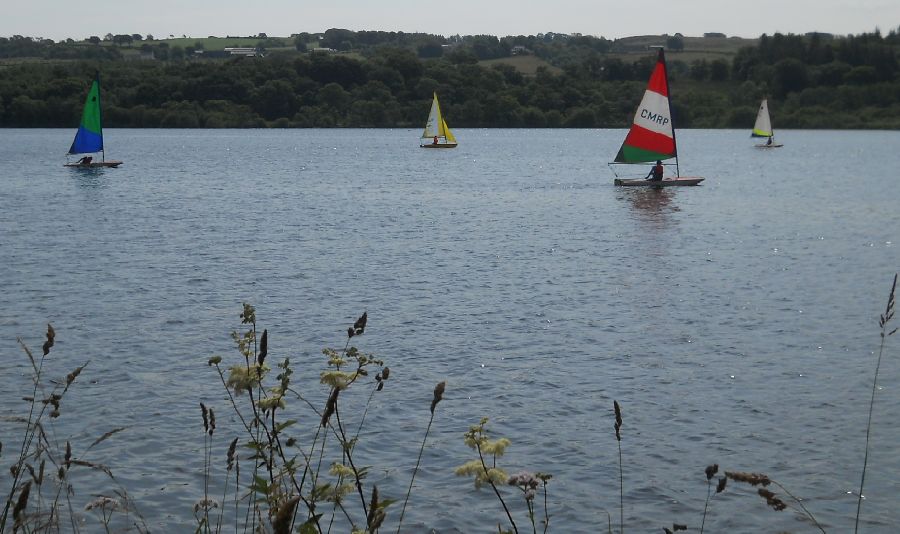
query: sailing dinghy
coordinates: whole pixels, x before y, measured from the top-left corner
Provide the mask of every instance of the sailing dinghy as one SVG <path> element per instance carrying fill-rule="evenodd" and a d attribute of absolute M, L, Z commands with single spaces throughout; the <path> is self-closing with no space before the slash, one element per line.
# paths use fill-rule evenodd
<path fill-rule="evenodd" d="M 641 102 L 636 111 L 632 125 L 612 164 L 638 164 L 675 159 L 676 176 L 659 180 L 615 178 L 614 184 L 618 186 L 646 186 L 657 187 L 680 186 L 696 186 L 705 179 L 700 177 L 681 177 L 679 168 L 675 132 L 671 112 L 669 87 L 664 52 L 660 47 L 657 60 Z"/>
<path fill-rule="evenodd" d="M 750 137 L 767 138 L 766 143 L 753 145 L 758 148 L 776 148 L 784 146 L 774 142 L 774 133 L 768 109 L 767 99 L 763 99 L 760 106 L 752 132 Z"/>
<path fill-rule="evenodd" d="M 101 162 L 93 161 L 93 156 L 85 156 L 75 162 L 68 162 L 63 166 L 79 168 L 117 167 L 124 162 L 113 160 L 106 161 L 103 140 L 100 95 L 100 80 L 98 72 L 93 82 L 86 98 L 80 125 L 67 155 L 101 154 Z"/>
<path fill-rule="evenodd" d="M 420 147 L 427 148 L 456 148 L 457 142 L 452 132 L 449 128 L 441 113 L 436 93 L 434 93 L 432 104 L 422 137 L 420 139 Z"/>

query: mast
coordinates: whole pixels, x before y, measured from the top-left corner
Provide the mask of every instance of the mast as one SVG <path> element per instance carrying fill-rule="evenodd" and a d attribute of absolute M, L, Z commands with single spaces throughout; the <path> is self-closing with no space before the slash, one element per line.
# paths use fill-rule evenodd
<path fill-rule="evenodd" d="M 102 106 L 100 92 L 101 94 L 100 87 L 101 87 L 100 80 L 100 75 L 99 70 L 96 70 L 95 76 L 97 83 L 98 88 L 97 93 L 98 110 L 99 120 L 99 130 L 101 141 L 101 161 L 105 163 L 105 145 L 103 142 L 103 134 L 102 127 L 103 129 L 102 110 Z"/>
<path fill-rule="evenodd" d="M 672 105 L 669 78 L 664 53 L 664 47 L 659 47 L 658 61 L 662 63 L 666 87 L 666 96 L 668 101 L 670 117 L 672 122 L 672 139 L 674 148 L 676 169 L 676 177 L 680 177 L 680 172 L 678 160 L 677 142 L 674 123 L 674 109 Z"/>

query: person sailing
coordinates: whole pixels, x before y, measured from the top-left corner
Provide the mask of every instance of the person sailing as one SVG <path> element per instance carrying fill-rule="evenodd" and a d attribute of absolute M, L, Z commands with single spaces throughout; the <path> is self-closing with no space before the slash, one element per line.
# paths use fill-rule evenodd
<path fill-rule="evenodd" d="M 80 165 L 90 165 L 92 160 L 92 156 L 85 156 L 81 158 L 76 162 L 76 163 Z"/>
<path fill-rule="evenodd" d="M 651 169 L 646 178 L 649 181 L 660 181 L 663 179 L 663 175 L 664 169 L 661 160 L 657 160 L 655 165 Z"/>

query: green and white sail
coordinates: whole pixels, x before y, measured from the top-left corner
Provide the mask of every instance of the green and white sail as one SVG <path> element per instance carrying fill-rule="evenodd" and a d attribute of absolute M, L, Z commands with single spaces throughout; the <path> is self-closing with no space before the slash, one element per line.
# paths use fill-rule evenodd
<path fill-rule="evenodd" d="M 774 137 L 774 134 L 768 108 L 767 100 L 763 99 L 759 108 L 758 112 L 751 136 L 754 137 L 762 137 L 769 138 Z"/>

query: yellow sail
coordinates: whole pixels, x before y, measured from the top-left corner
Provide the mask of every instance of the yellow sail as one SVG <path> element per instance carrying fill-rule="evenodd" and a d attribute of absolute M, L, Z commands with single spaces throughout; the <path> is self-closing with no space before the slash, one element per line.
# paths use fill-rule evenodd
<path fill-rule="evenodd" d="M 457 143 L 456 139 L 449 127 L 447 126 L 446 122 L 442 117 L 441 121 L 442 129 L 446 138 L 448 142 L 453 143 Z"/>

